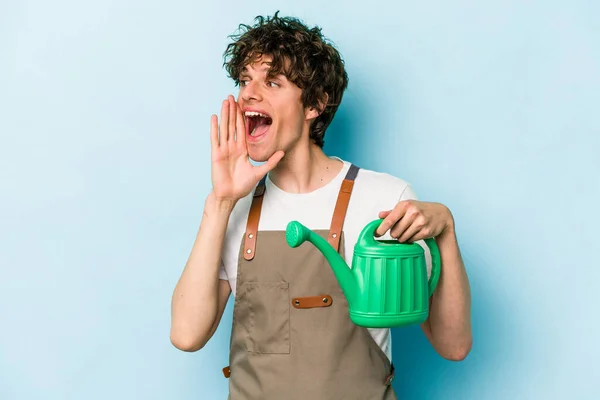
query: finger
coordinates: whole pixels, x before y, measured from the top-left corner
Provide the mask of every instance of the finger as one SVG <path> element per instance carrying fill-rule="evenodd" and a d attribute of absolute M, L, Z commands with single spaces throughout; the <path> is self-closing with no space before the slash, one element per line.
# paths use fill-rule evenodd
<path fill-rule="evenodd" d="M 219 139 L 219 143 L 221 146 L 227 144 L 228 134 L 229 111 L 229 104 L 227 100 L 222 102 L 221 116 L 220 135 Z"/>
<path fill-rule="evenodd" d="M 235 140 L 236 122 L 237 115 L 236 112 L 236 104 L 234 100 L 233 96 L 229 95 L 228 97 L 229 109 L 229 125 L 228 140 L 230 143 L 231 146 Z"/>
<path fill-rule="evenodd" d="M 236 122 L 236 138 L 237 146 L 243 150 L 247 150 L 246 139 L 246 129 L 244 116 L 241 108 L 238 104 L 236 114 L 237 115 Z"/>
<path fill-rule="evenodd" d="M 413 243 L 419 240 L 423 240 L 426 236 L 424 232 L 426 232 L 425 228 L 418 229 L 418 227 L 412 234 L 407 230 L 405 233 L 405 237 L 402 237 L 398 240 L 403 243 Z"/>
<path fill-rule="evenodd" d="M 218 118 L 214 113 L 212 116 L 211 114 L 210 133 L 210 137 L 211 147 L 214 151 L 218 146 L 219 144 L 218 133 Z"/>
<path fill-rule="evenodd" d="M 375 236 L 382 236 L 395 225 L 398 220 L 403 217 L 406 211 L 406 207 L 407 207 L 406 203 L 399 202 L 394 208 L 383 220 L 375 232 Z"/>
<path fill-rule="evenodd" d="M 390 231 L 390 237 L 397 239 L 401 242 L 403 242 L 413 234 L 417 231 L 422 228 L 422 225 L 416 223 L 417 216 L 416 212 L 411 214 L 405 214 L 395 225 Z"/>
<path fill-rule="evenodd" d="M 260 177 L 261 178 L 269 172 L 277 165 L 284 155 L 284 152 L 281 150 L 279 150 L 270 157 L 267 162 L 257 167 L 256 168 L 256 172 Z"/>
<path fill-rule="evenodd" d="M 392 210 L 386 210 L 388 211 L 383 211 L 379 212 L 378 217 L 382 219 L 388 216 L 391 211 Z"/>

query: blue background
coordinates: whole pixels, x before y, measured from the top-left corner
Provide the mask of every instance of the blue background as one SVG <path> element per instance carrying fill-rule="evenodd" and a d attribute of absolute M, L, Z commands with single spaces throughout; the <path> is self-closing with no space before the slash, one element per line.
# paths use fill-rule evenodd
<path fill-rule="evenodd" d="M 366 167 L 394 174 L 411 182 L 421 199 L 444 202 L 451 208 L 472 286 L 474 347 L 466 361 L 457 364 L 438 358 L 417 328 L 394 331 L 394 361 L 399 372 L 395 385 L 402 399 L 600 399 L 597 291 L 600 278 L 598 257 L 600 118 L 600 7 L 593 1 L 428 1 L 424 2 L 268 1 L 261 2 L 119 1 L 5 1 L 0 4 L 0 390 L 1 400 L 32 399 L 225 399 L 227 383 L 220 371 L 227 363 L 231 302 L 213 340 L 199 353 L 178 352 L 169 342 L 170 296 L 192 246 L 210 186 L 209 118 L 234 88 L 221 67 L 223 50 L 238 24 L 279 9 L 321 26 L 344 54 L 351 82 L 342 106 L 326 138 L 326 151 Z"/>

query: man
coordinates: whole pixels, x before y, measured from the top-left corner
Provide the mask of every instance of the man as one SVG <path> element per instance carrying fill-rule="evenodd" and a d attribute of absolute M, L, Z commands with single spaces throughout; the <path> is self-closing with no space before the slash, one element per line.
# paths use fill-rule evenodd
<path fill-rule="evenodd" d="M 195 352 L 204 346 L 216 331 L 231 292 L 235 298 L 228 376 L 231 399 L 396 399 L 392 386 L 391 340 L 389 329 L 366 329 L 355 325 L 349 320 L 347 303 L 328 264 L 313 245 L 290 248 L 284 239 L 287 222 L 297 220 L 325 237 L 349 261 L 360 229 L 375 218 L 384 219 L 375 234 L 408 243 L 435 236 L 441 254 L 442 270 L 438 286 L 431 299 L 430 316 L 422 326 L 424 334 L 442 358 L 461 361 L 470 352 L 471 340 L 469 283 L 457 244 L 452 214 L 443 204 L 419 201 L 407 182 L 383 173 L 361 169 L 342 159 L 327 156 L 322 149 L 325 133 L 341 101 L 348 80 L 340 54 L 323 37 L 319 28 L 308 28 L 296 19 L 275 16 L 271 18 L 258 17 L 254 26 L 246 26 L 227 48 L 225 65 L 229 74 L 240 87 L 237 102 L 232 95 L 222 103 L 220 122 L 215 114 L 211 117 L 212 175 L 213 189 L 206 199 L 203 217 L 192 251 L 173 295 L 171 341 L 178 349 Z M 249 159 L 264 163 L 254 166 Z"/>

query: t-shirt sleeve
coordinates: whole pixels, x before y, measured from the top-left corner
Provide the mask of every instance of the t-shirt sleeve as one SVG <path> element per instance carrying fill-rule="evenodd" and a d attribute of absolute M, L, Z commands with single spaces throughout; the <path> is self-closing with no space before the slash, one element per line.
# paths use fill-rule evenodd
<path fill-rule="evenodd" d="M 418 200 L 418 198 L 416 193 L 410 184 L 407 184 L 402 192 L 400 197 L 400 201 L 409 200 Z"/>
<path fill-rule="evenodd" d="M 219 279 L 222 280 L 228 280 L 228 278 L 223 261 L 220 262 L 219 273 Z"/>
<path fill-rule="evenodd" d="M 428 277 L 430 277 L 432 269 L 432 259 L 430 251 L 426 243 L 422 240 L 415 242 L 420 245 L 424 249 L 426 262 L 427 272 Z M 418 200 L 417 194 L 414 190 L 411 185 L 407 184 L 402 192 L 400 197 L 400 201 L 411 200 Z"/>

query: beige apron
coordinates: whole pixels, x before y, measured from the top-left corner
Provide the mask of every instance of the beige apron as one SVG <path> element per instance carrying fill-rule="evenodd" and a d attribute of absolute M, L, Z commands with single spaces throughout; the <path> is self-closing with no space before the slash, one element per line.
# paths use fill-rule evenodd
<path fill-rule="evenodd" d="M 241 245 L 237 277 L 237 291 L 235 299 L 230 354 L 230 366 L 224 369 L 225 376 L 229 378 L 229 400 L 294 400 L 299 399 L 326 400 L 395 400 L 396 396 L 392 387 L 393 366 L 367 330 L 354 324 L 349 318 L 347 301 L 330 266 L 322 254 L 308 241 L 295 249 L 286 244 L 285 231 L 257 231 L 265 186 L 263 179 L 256 188 L 248 218 L 246 233 Z M 316 231 L 344 256 L 344 241 L 342 227 L 358 168 L 352 165 L 341 186 L 333 217 L 330 231 Z"/>

